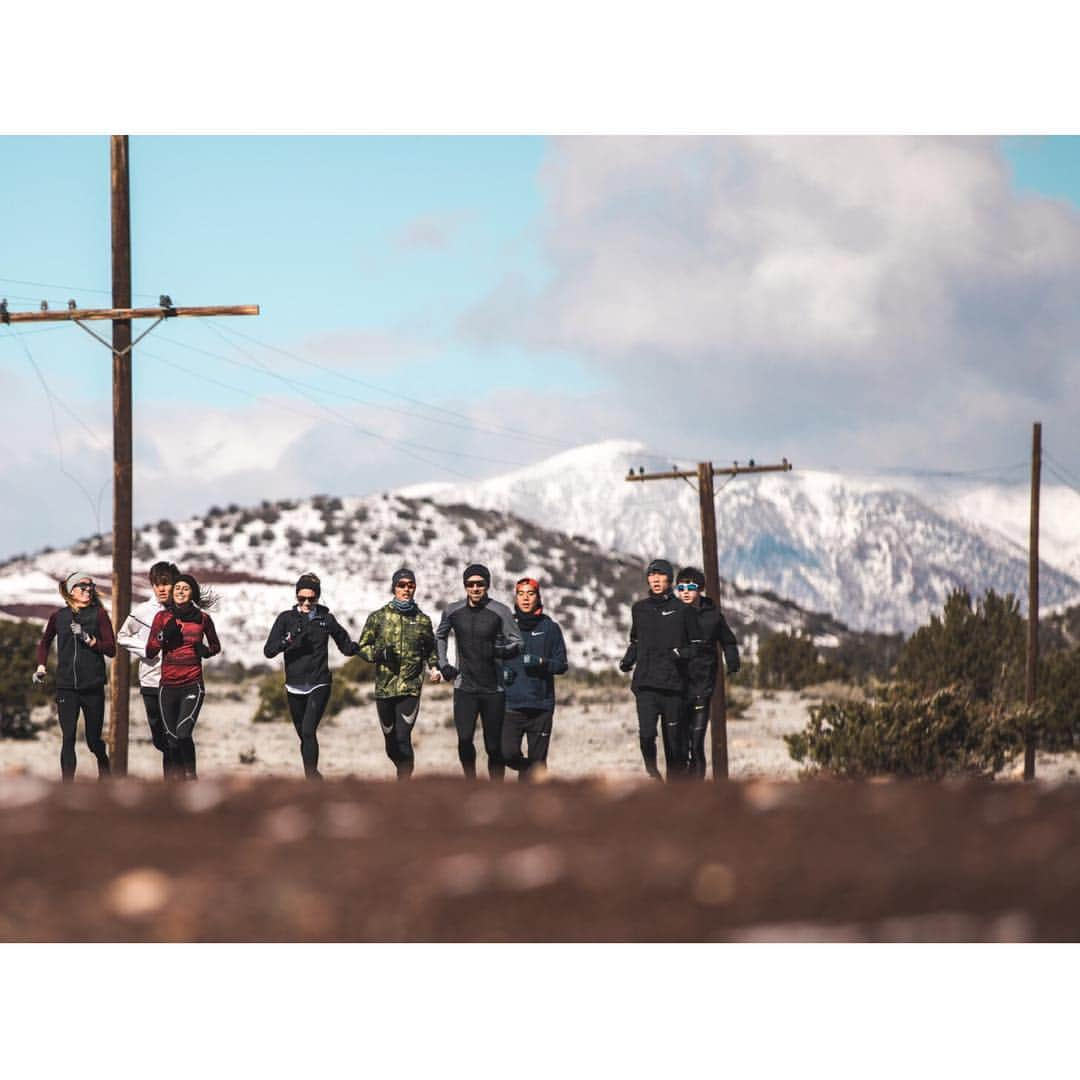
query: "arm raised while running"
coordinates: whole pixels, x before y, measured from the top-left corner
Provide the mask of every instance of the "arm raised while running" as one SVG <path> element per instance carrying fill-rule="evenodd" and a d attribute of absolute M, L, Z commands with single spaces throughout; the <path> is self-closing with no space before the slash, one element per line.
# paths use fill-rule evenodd
<path fill-rule="evenodd" d="M 326 620 L 328 631 L 341 653 L 347 657 L 351 657 L 358 654 L 359 650 L 358 644 L 352 640 L 347 632 L 332 613 L 327 613 Z"/>

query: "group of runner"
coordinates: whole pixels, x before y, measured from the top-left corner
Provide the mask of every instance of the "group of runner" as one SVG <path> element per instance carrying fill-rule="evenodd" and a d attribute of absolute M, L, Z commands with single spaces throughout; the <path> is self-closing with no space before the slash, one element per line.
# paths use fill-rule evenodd
<path fill-rule="evenodd" d="M 320 779 L 317 731 L 331 694 L 330 640 L 346 658 L 357 655 L 375 666 L 375 709 L 388 756 L 402 781 L 414 770 L 413 736 L 424 681 L 453 683 L 453 713 L 459 761 L 466 778 L 476 777 L 475 731 L 479 719 L 490 780 L 502 781 L 508 767 L 523 781 L 546 768 L 556 702 L 554 678 L 569 670 L 565 642 L 559 625 L 544 610 L 539 581 L 525 576 L 515 583 L 513 610 L 489 596 L 492 576 L 486 566 L 471 563 L 463 573 L 465 596 L 447 605 L 437 628 L 416 603 L 417 575 L 405 566 L 390 579 L 391 600 L 368 616 L 358 640 L 353 640 L 321 599 L 320 579 L 305 572 L 295 583 L 295 604 L 276 616 L 263 649 L 268 660 L 283 655 L 286 697 L 306 777 Z M 44 682 L 51 641 L 57 640 L 56 698 L 62 733 L 61 774 L 65 782 L 75 778 L 77 716 L 83 712 L 87 745 L 97 760 L 100 778 L 111 773 L 103 733 L 106 657 L 115 657 L 117 644 L 139 660 L 140 688 L 152 739 L 167 779 L 197 779 L 194 731 L 205 694 L 201 663 L 222 651 L 210 613 L 218 598 L 171 562 L 157 562 L 149 572 L 152 597 L 132 610 L 116 637 L 89 573 L 76 571 L 58 585 L 65 604 L 50 616 L 37 649 L 36 683 Z M 662 732 L 667 779 L 705 778 L 705 737 L 720 652 L 731 674 L 740 668 L 736 641 L 717 604 L 704 594 L 704 574 L 691 566 L 676 572 L 668 561 L 657 558 L 647 568 L 648 595 L 633 605 L 629 645 L 619 667 L 633 676 L 642 757 L 648 774 L 660 780 L 656 745 L 658 724 Z M 448 646 L 453 635 L 456 661 L 450 664 Z"/>

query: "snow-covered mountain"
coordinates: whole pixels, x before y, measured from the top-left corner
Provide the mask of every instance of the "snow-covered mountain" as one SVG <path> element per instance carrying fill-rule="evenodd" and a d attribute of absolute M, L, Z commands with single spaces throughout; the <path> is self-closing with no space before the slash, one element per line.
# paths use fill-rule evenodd
<path fill-rule="evenodd" d="M 924 495 L 894 484 L 797 469 L 788 473 L 718 478 L 716 503 L 721 575 L 744 588 L 773 591 L 809 609 L 830 612 L 851 627 L 880 631 L 911 631 L 941 608 L 950 589 L 963 585 L 977 595 L 989 587 L 1024 598 L 1027 590 L 1026 505 L 1016 491 L 987 485 L 951 492 L 937 484 Z M 472 485 L 430 484 L 403 489 L 403 494 L 502 510 L 645 560 L 657 556 L 701 563 L 698 496 L 690 483 L 670 480 L 631 484 L 624 480 L 630 470 L 665 471 L 674 465 L 638 443 L 613 441 L 577 448 L 518 471 Z M 1044 493 L 1049 523 L 1040 574 L 1040 606 L 1056 607 L 1080 597 L 1078 546 L 1069 529 L 1070 520 L 1080 525 L 1080 499 L 1064 489 Z"/>
<path fill-rule="evenodd" d="M 261 649 L 276 614 L 293 603 L 295 580 L 305 571 L 314 570 L 323 582 L 323 599 L 355 637 L 368 613 L 388 601 L 392 571 L 405 564 L 418 575 L 418 603 L 437 621 L 447 602 L 463 595 L 462 570 L 473 561 L 485 563 L 493 573 L 492 596 L 511 604 L 514 581 L 527 574 L 541 580 L 546 608 L 564 628 L 572 666 L 609 671 L 626 648 L 630 603 L 646 591 L 642 564 L 637 558 L 605 550 L 593 540 L 560 532 L 509 513 L 392 494 L 342 498 L 322 496 L 295 502 L 264 503 L 258 508 L 212 508 L 206 515 L 177 523 L 162 521 L 135 531 L 136 598 L 150 595 L 144 578 L 149 565 L 162 558 L 174 561 L 220 595 L 213 615 L 223 646 L 223 659 L 253 666 L 266 663 Z M 77 569 L 94 573 L 107 598 L 111 571 L 111 538 L 100 535 L 65 549 L 15 559 L 0 567 L 0 613 L 10 616 L 43 618 L 60 604 L 56 582 Z M 777 597 L 729 587 L 722 593 L 723 606 L 746 654 L 753 655 L 759 635 L 767 631 L 802 629 L 827 650 L 851 635 L 831 617 L 805 611 Z M 332 648 L 332 662 L 342 662 Z"/>

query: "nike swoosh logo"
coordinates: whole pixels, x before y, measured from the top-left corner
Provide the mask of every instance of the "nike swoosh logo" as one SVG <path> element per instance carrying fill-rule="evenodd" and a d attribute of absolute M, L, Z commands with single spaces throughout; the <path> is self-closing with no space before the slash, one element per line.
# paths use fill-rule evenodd
<path fill-rule="evenodd" d="M 543 636 L 543 632 L 531 632 L 531 636 Z"/>
<path fill-rule="evenodd" d="M 671 615 L 675 613 L 674 611 L 665 611 L 661 612 L 661 616 L 666 616 Z"/>

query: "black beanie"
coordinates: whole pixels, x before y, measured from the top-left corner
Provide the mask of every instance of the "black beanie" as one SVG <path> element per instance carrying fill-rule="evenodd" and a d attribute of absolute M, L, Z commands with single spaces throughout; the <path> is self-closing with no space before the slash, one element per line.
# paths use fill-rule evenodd
<path fill-rule="evenodd" d="M 651 561 L 646 571 L 646 576 L 653 573 L 659 573 L 667 576 L 670 582 L 674 577 L 674 570 L 671 563 L 665 559 L 658 558 Z"/>
<path fill-rule="evenodd" d="M 470 564 L 465 570 L 463 576 L 463 581 L 467 581 L 473 577 L 479 577 L 483 578 L 485 585 L 490 588 L 491 578 L 491 574 L 487 567 L 480 564 Z"/>
<path fill-rule="evenodd" d="M 306 573 L 301 575 L 296 584 L 294 591 L 298 593 L 301 588 L 309 588 L 315 593 L 316 601 L 321 597 L 321 584 L 319 579 L 314 573 Z"/>
<path fill-rule="evenodd" d="M 412 570 L 406 567 L 402 567 L 395 571 L 392 577 L 391 588 L 392 593 L 398 583 L 402 580 L 407 580 L 416 583 L 416 577 Z"/>

